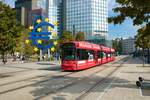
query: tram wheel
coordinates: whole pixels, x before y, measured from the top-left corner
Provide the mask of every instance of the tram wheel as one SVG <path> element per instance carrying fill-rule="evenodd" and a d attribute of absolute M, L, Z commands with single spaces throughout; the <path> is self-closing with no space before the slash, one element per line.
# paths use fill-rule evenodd
<path fill-rule="evenodd" d="M 136 83 L 137 87 L 141 87 L 141 85 L 140 81 L 136 81 Z"/>

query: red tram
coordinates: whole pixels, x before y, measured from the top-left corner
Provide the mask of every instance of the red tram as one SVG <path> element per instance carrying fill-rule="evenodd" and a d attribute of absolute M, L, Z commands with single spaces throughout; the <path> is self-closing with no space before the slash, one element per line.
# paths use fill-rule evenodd
<path fill-rule="evenodd" d="M 62 46 L 62 62 L 61 64 L 62 70 L 71 70 L 69 71 L 76 70 L 81 70 L 85 69 L 98 65 L 106 63 L 114 60 L 115 58 L 115 50 L 111 48 L 106 47 L 95 44 L 90 43 L 86 42 L 79 42 L 73 41 L 75 42 L 64 43 Z"/>

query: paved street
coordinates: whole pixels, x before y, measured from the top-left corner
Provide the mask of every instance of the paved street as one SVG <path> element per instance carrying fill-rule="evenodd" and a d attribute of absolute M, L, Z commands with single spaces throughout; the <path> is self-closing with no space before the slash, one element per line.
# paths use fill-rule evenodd
<path fill-rule="evenodd" d="M 142 61 L 136 58 L 134 59 L 129 56 L 121 56 L 116 59 L 116 61 L 92 68 L 86 70 L 74 72 L 62 72 L 60 68 L 60 62 L 51 62 L 29 63 L 17 63 L 4 65 L 0 64 L 0 100 L 31 100 L 35 99 L 40 100 L 150 100 L 150 65 L 144 65 L 147 67 L 142 67 Z M 135 83 L 140 75 L 146 80 L 144 86 L 142 90 L 138 88 Z"/>

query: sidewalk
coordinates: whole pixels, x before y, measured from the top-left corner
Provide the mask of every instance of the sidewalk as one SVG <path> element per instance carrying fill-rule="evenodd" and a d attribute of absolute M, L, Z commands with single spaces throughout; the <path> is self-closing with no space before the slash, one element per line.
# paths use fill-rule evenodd
<path fill-rule="evenodd" d="M 0 67 L 13 68 L 26 69 L 30 70 L 29 69 L 34 70 L 45 69 L 49 69 L 49 70 L 53 69 L 51 70 L 58 69 L 59 68 L 60 70 L 60 61 L 49 61 L 35 62 L 26 62 L 22 63 L 21 61 L 18 61 L 14 62 L 10 62 L 5 64 L 5 65 L 1 63 L 0 62 Z"/>
<path fill-rule="evenodd" d="M 17 59 L 16 61 L 12 61 L 12 59 L 7 59 L 7 63 L 5 65 L 16 64 L 29 63 L 35 63 L 39 64 L 43 65 L 41 64 L 46 65 L 47 64 L 52 65 L 56 65 L 61 63 L 61 61 L 60 60 L 56 61 L 39 61 L 41 62 L 36 61 L 32 62 L 34 61 L 26 61 L 22 62 L 21 60 Z M 0 60 L 0 66 L 3 66 L 4 65 L 1 58 Z"/>
<path fill-rule="evenodd" d="M 127 62 L 125 62 L 125 63 L 117 73 L 113 77 L 113 81 L 111 83 L 107 83 L 107 82 L 103 84 L 107 88 L 103 90 L 105 92 L 101 94 L 97 100 L 150 100 L 150 64 L 146 64 L 145 66 L 147 67 L 142 67 L 142 62 L 141 60 L 137 58 L 133 59 L 131 56 Z M 144 87 L 143 89 L 138 88 L 136 85 L 136 81 L 137 81 L 139 76 L 143 77 L 145 80 L 149 80 L 144 84 L 143 88 Z"/>

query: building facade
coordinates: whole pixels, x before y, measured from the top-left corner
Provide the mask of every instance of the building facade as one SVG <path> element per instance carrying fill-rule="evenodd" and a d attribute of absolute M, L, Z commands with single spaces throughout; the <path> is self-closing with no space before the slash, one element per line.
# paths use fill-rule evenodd
<path fill-rule="evenodd" d="M 108 15 L 107 0 L 65 0 L 65 29 L 69 31 L 73 31 L 78 32 L 80 31 L 85 33 L 86 39 L 90 39 L 92 35 L 93 36 L 100 38 L 105 38 L 107 36 L 108 28 L 107 19 Z"/>
<path fill-rule="evenodd" d="M 55 30 L 58 32 L 62 32 L 63 28 L 62 21 L 63 23 L 63 0 L 46 0 L 46 8 L 48 16 L 47 16 L 50 20 L 52 22 L 56 21 L 60 24 L 56 27 L 55 26 Z"/>
<path fill-rule="evenodd" d="M 122 54 L 126 54 L 124 55 L 129 54 L 135 52 L 136 48 L 135 47 L 135 39 L 134 38 L 131 38 L 127 39 L 123 39 L 122 42 Z"/>
<path fill-rule="evenodd" d="M 15 3 L 15 9 L 17 13 L 16 12 L 17 16 L 17 20 L 21 22 L 21 24 L 25 26 L 26 27 L 28 27 L 33 24 L 36 18 L 41 18 L 43 16 L 47 17 L 45 16 L 47 16 L 45 4 L 44 2 L 41 2 L 46 0 L 17 0 Z"/>
<path fill-rule="evenodd" d="M 29 26 L 34 24 L 35 20 L 41 18 L 39 19 L 45 18 L 49 18 L 51 22 L 58 21 L 56 22 L 60 23 L 58 27 L 55 27 L 55 31 L 60 32 L 61 32 L 62 29 L 63 31 L 63 25 L 61 24 L 63 20 L 62 16 L 63 8 L 62 0 L 17 0 L 15 3 L 15 9 L 17 12 L 17 18 L 22 24 L 23 25 L 27 27 L 29 27 Z"/>
<path fill-rule="evenodd" d="M 24 22 L 21 23 L 24 23 L 26 27 L 27 26 L 31 25 L 37 13 L 37 15 L 45 16 L 49 18 L 51 22 L 56 21 L 59 23 L 58 28 L 57 26 L 55 30 L 58 32 L 61 32 L 65 30 L 70 31 L 75 34 L 75 33 L 80 32 L 84 32 L 86 37 L 86 40 L 93 40 L 106 39 L 108 31 L 108 24 L 107 20 L 108 14 L 107 0 L 17 0 L 15 4 L 16 10 L 17 8 L 21 9 L 17 11 L 24 11 L 20 14 L 22 14 L 20 18 L 21 22 L 24 18 Z"/>

